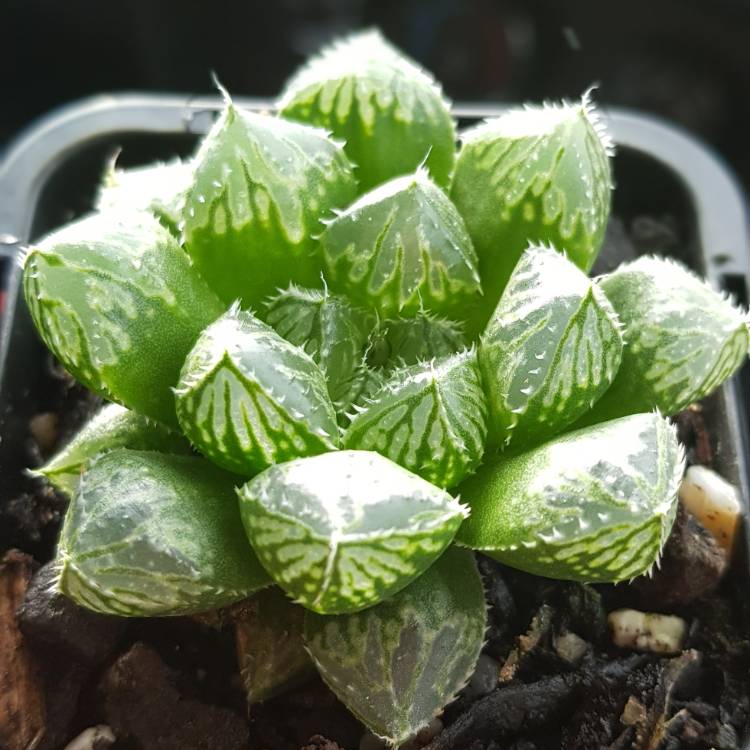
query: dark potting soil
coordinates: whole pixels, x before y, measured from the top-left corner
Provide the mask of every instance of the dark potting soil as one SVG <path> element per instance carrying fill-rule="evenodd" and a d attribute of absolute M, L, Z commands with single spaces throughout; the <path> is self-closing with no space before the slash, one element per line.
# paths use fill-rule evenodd
<path fill-rule="evenodd" d="M 490 607 L 487 641 L 474 677 L 433 726 L 410 745 L 435 750 L 528 750 L 738 748 L 750 714 L 750 648 L 747 599 L 732 573 L 722 578 L 725 563 L 713 539 L 689 513 L 680 510 L 659 571 L 630 585 L 592 586 L 533 577 L 478 555 Z M 256 750 L 376 750 L 381 746 L 352 716 L 316 676 L 280 696 L 253 707 L 248 717 L 236 656 L 232 608 L 217 618 L 120 619 L 87 612 L 49 589 L 50 561 L 67 500 L 38 480 L 22 476 L 19 469 L 17 492 L 0 500 L 0 523 L 7 546 L 19 549 L 13 560 L 25 562 L 27 579 L 38 566 L 15 620 L 36 665 L 45 712 L 44 729 L 35 740 L 34 750 L 56 750 L 95 724 L 109 726 L 83 747 L 160 750 L 252 748 Z M 50 362 L 52 386 L 24 439 L 29 466 L 37 465 L 61 446 L 99 405 L 99 401 Z M 612 646 L 605 614 L 623 606 L 678 615 L 687 620 L 689 632 L 683 653 L 673 656 L 631 653 Z M 640 217 L 626 226 L 614 217 L 596 271 L 609 271 L 615 261 L 649 252 L 670 252 L 682 239 L 673 219 Z M 712 465 L 716 446 L 699 405 L 683 412 L 675 420 L 690 463 Z"/>

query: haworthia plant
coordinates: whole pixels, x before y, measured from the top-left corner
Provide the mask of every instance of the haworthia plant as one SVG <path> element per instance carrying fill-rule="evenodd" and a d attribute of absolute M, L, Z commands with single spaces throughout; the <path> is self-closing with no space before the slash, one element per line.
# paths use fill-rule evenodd
<path fill-rule="evenodd" d="M 195 157 L 193 183 L 187 195 L 184 212 L 184 236 L 186 249 L 200 272 L 226 304 L 240 298 L 245 307 L 259 304 L 279 287 L 286 287 L 291 280 L 309 287 L 320 284 L 320 264 L 315 236 L 322 230 L 321 219 L 331 215 L 332 209 L 346 207 L 356 195 L 355 182 L 350 165 L 339 144 L 334 142 L 321 130 L 271 117 L 241 110 L 229 102 Z"/>
<path fill-rule="evenodd" d="M 108 168 L 98 194 L 96 204 L 97 210 L 103 211 L 129 209 L 150 212 L 167 228 L 175 235 L 179 235 L 184 200 L 192 180 L 192 166 L 179 160 L 169 162 L 122 170 L 116 169 L 114 163 Z"/>
<path fill-rule="evenodd" d="M 477 253 L 485 297 L 473 320 L 479 331 L 491 312 L 521 254 L 530 242 L 552 244 L 585 272 L 590 269 L 600 249 L 610 209 L 611 178 L 609 160 L 613 147 L 587 93 L 580 102 L 514 109 L 464 133 L 450 195 L 464 219 Z"/>
<path fill-rule="evenodd" d="M 618 374 L 612 386 L 584 420 L 590 423 L 655 408 L 667 415 L 676 414 L 692 403 L 710 394 L 735 372 L 747 358 L 750 341 L 747 312 L 735 306 L 678 262 L 645 256 L 600 279 L 600 284 L 619 315 L 627 343 Z"/>
<path fill-rule="evenodd" d="M 139 450 L 150 450 L 178 454 L 191 454 L 191 446 L 181 433 L 172 430 L 140 414 L 128 410 L 117 404 L 107 404 L 96 413 L 60 452 L 42 466 L 29 473 L 44 477 L 64 494 L 71 495 L 75 492 L 81 475 L 87 464 L 100 454 L 118 448 L 127 448 Z"/>
<path fill-rule="evenodd" d="M 288 84 L 279 101 L 279 108 L 283 116 L 323 127 L 345 142 L 345 150 L 356 167 L 356 174 L 362 193 L 393 177 L 412 171 L 423 162 L 435 181 L 444 188 L 448 185 L 454 161 L 455 128 L 448 106 L 433 78 L 393 47 L 376 30 L 352 35 L 326 48 L 297 73 Z"/>
<path fill-rule="evenodd" d="M 521 258 L 481 339 L 479 361 L 488 397 L 492 445 L 520 447 L 538 444 L 562 430 L 589 409 L 612 383 L 621 360 L 623 341 L 616 314 L 601 289 L 571 262 L 552 248 L 530 247 Z"/>
<path fill-rule="evenodd" d="M 374 452 L 349 450 L 329 453 L 273 466 L 245 484 L 239 492 L 242 517 L 249 538 L 262 564 L 283 589 L 306 607 L 322 614 L 358 611 L 396 593 L 424 571 L 449 544 L 465 515 L 465 508 L 445 492 Z"/>
<path fill-rule="evenodd" d="M 234 496 L 234 478 L 200 458 L 118 449 L 99 457 L 84 473 L 65 519 L 58 547 L 59 589 L 79 604 L 98 612 L 129 616 L 152 616 L 189 614 L 223 606 L 246 597 L 270 582 L 244 537 Z"/>
<path fill-rule="evenodd" d="M 342 702 L 373 732 L 387 740 L 395 748 L 427 725 L 464 685 L 474 670 L 484 639 L 486 608 L 482 585 L 473 556 L 467 551 L 451 547 L 423 576 L 392 598 L 360 613 L 328 617 L 307 613 L 305 631 L 309 651 L 325 681 Z"/>
<path fill-rule="evenodd" d="M 176 389 L 177 413 L 183 432 L 200 451 L 218 465 L 240 474 L 251 476 L 272 464 L 336 449 L 339 438 L 335 414 L 326 387 L 324 375 L 309 355 L 282 338 L 270 327 L 248 312 L 234 307 L 204 331 L 187 357 Z"/>
<path fill-rule="evenodd" d="M 413 317 L 387 320 L 383 322 L 377 335 L 382 337 L 387 353 L 387 360 L 383 363 L 390 369 L 401 366 L 443 357 L 465 349 L 467 341 L 461 323 L 438 316 L 423 309 Z"/>
<path fill-rule="evenodd" d="M 70 373 L 96 393 L 165 423 L 177 425 L 171 388 L 176 382 L 185 357 L 202 330 L 224 311 L 221 303 L 194 270 L 174 237 L 151 216 L 141 213 L 104 213 L 93 215 L 59 229 L 31 248 L 25 258 L 24 291 L 31 315 L 45 343 Z"/>
<path fill-rule="evenodd" d="M 292 286 L 269 299 L 264 318 L 281 336 L 293 344 L 303 348 L 321 368 L 326 376 L 329 394 L 337 409 L 344 410 L 349 407 L 358 390 L 358 381 L 370 334 L 376 323 L 375 317 L 372 313 L 352 305 L 347 298 L 330 294 L 325 290 L 312 290 Z"/>
<path fill-rule="evenodd" d="M 279 587 L 272 586 L 258 592 L 242 606 L 241 610 L 235 617 L 235 636 L 240 670 L 247 697 L 248 704 L 253 705 L 273 697 L 302 681 L 315 671 L 303 639 L 303 630 L 306 610 L 290 601 Z"/>
<path fill-rule="evenodd" d="M 333 289 L 347 295 L 361 304 L 375 308 L 383 318 L 416 315 L 423 307 L 435 312 L 459 311 L 482 292 L 476 256 L 462 219 L 444 192 L 431 181 L 422 168 L 415 173 L 396 178 L 367 193 L 329 222 L 321 237 L 323 259 L 327 280 Z"/>
<path fill-rule="evenodd" d="M 395 373 L 372 397 L 356 408 L 358 412 L 344 434 L 344 447 L 376 451 L 440 487 L 453 487 L 478 466 L 483 454 L 487 430 L 487 407 L 482 389 L 475 351 L 471 350 L 439 360 L 415 365 Z"/>
<path fill-rule="evenodd" d="M 629 416 L 567 434 L 530 451 L 486 465 L 457 489 L 471 508 L 471 515 L 459 531 L 457 540 L 508 565 L 542 576 L 590 582 L 610 582 L 630 579 L 649 571 L 657 560 L 671 528 L 677 506 L 677 491 L 684 469 L 684 457 L 673 426 L 656 413 Z"/>

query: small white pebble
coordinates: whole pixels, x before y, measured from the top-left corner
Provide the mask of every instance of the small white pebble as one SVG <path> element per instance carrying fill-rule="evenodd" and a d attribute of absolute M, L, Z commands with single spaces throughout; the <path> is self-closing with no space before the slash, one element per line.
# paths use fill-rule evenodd
<path fill-rule="evenodd" d="M 580 662 L 588 649 L 589 645 L 586 641 L 576 634 L 566 630 L 564 633 L 554 637 L 553 644 L 555 650 L 559 657 L 568 663 L 575 666 Z"/>
<path fill-rule="evenodd" d="M 96 750 L 113 745 L 116 739 L 110 727 L 105 725 L 98 725 L 85 730 L 68 744 L 66 746 L 64 750 Z"/>
<path fill-rule="evenodd" d="M 730 554 L 739 525 L 741 514 L 741 506 L 737 489 L 709 468 L 696 465 L 688 468 L 679 490 L 679 496 L 685 508 L 696 517 L 713 536 L 720 547 Z"/>
<path fill-rule="evenodd" d="M 641 612 L 633 609 L 620 609 L 609 614 L 608 621 L 614 644 L 619 647 L 656 653 L 676 653 L 681 650 L 687 631 L 687 624 L 682 618 L 674 616 Z"/>

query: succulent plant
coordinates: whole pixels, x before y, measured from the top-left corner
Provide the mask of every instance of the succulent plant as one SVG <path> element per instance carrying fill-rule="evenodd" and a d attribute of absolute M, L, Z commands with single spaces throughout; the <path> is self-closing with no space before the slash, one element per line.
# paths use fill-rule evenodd
<path fill-rule="evenodd" d="M 426 569 L 449 544 L 465 515 L 465 509 L 447 493 L 372 451 L 339 451 L 272 466 L 243 486 L 240 492 L 242 518 L 256 554 L 280 586 L 308 608 L 325 614 L 358 611 L 397 592 Z"/>
<path fill-rule="evenodd" d="M 562 430 L 591 408 L 613 382 L 622 354 L 623 342 L 616 313 L 602 290 L 571 262 L 552 248 L 531 246 L 522 256 L 481 339 L 479 361 L 488 395 L 491 441 L 494 445 L 518 447 L 538 444 Z"/>
<path fill-rule="evenodd" d="M 310 653 L 324 679 L 336 694 L 363 723 L 394 746 L 401 744 L 426 725 L 462 688 L 472 673 L 484 640 L 486 609 L 481 580 L 472 556 L 466 551 L 454 547 L 449 549 L 425 574 L 395 596 L 376 606 L 359 613 L 329 617 L 307 613 L 305 635 Z"/>
<path fill-rule="evenodd" d="M 518 108 L 464 132 L 451 190 L 451 197 L 465 221 L 479 259 L 479 269 L 485 296 L 482 304 L 471 318 L 479 331 L 492 311 L 520 256 L 529 243 L 553 245 L 585 272 L 591 268 L 602 243 L 610 209 L 611 180 L 609 158 L 613 153 L 612 143 L 594 107 L 589 90 L 579 102 Z"/>
<path fill-rule="evenodd" d="M 61 450 L 42 466 L 29 472 L 34 475 L 45 477 L 55 488 L 67 495 L 73 495 L 86 465 L 100 454 L 118 448 L 125 448 L 186 455 L 191 453 L 191 446 L 184 436 L 138 413 L 128 410 L 117 404 L 107 404 L 100 409 Z"/>
<path fill-rule="evenodd" d="M 240 299 L 245 307 L 259 304 L 279 287 L 286 287 L 290 281 L 313 287 L 319 284 L 321 267 L 314 238 L 324 228 L 320 221 L 351 202 L 357 190 L 352 169 L 340 146 L 319 129 L 236 108 L 230 101 L 203 142 L 193 162 L 194 177 L 186 196 L 183 215 L 185 247 L 197 269 L 226 304 Z"/>
<path fill-rule="evenodd" d="M 455 129 L 449 106 L 432 77 L 393 47 L 376 30 L 354 34 L 326 48 L 316 57 L 311 59 L 289 82 L 279 101 L 279 109 L 285 117 L 323 127 L 345 142 L 346 153 L 354 164 L 361 191 L 366 191 L 392 178 L 412 171 L 423 162 L 437 184 L 447 188 L 454 163 Z"/>
<path fill-rule="evenodd" d="M 223 111 L 191 160 L 108 174 L 95 212 L 35 243 L 24 257 L 24 293 L 39 334 L 66 369 L 111 403 L 38 473 L 72 495 L 58 548 L 55 586 L 83 607 L 125 616 L 188 615 L 238 602 L 274 584 L 241 608 L 235 628 L 251 703 L 282 689 L 310 669 L 302 643 L 333 692 L 374 732 L 397 745 L 429 722 L 464 685 L 483 647 L 486 607 L 472 549 L 539 576 L 587 581 L 619 581 L 647 573 L 658 558 L 674 518 L 683 455 L 667 416 L 715 390 L 748 356 L 748 317 L 682 268 L 664 260 L 642 259 L 597 280 L 586 276 L 601 243 L 610 205 L 610 144 L 590 101 L 514 110 L 465 134 L 453 178 L 454 130 L 450 114 L 431 78 L 370 32 L 335 45 L 297 75 L 282 96 L 280 117 L 246 112 L 226 97 Z M 276 647 L 269 645 L 272 622 L 288 630 Z"/>
<path fill-rule="evenodd" d="M 445 194 L 420 168 L 413 174 L 396 178 L 379 186 L 363 196 L 329 222 L 321 236 L 321 246 L 327 281 L 334 290 L 347 295 L 361 304 L 374 308 L 382 317 L 411 316 L 423 308 L 445 313 L 458 310 L 481 293 L 481 283 L 476 267 L 476 255 L 460 215 Z"/>

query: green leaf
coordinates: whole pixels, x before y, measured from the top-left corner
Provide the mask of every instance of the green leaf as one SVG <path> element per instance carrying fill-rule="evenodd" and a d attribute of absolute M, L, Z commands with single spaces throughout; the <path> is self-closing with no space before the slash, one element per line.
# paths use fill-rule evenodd
<path fill-rule="evenodd" d="M 612 183 L 609 163 L 612 147 L 587 92 L 580 102 L 516 109 L 465 132 L 457 162 L 451 197 L 465 221 L 479 259 L 479 269 L 485 295 L 481 305 L 473 313 L 473 330 L 479 331 L 493 310 L 520 256 L 529 244 L 550 244 L 566 254 L 583 271 L 590 269 L 600 249 L 610 209 Z"/>
<path fill-rule="evenodd" d="M 396 593 L 424 571 L 450 543 L 466 512 L 450 495 L 376 453 L 364 451 L 340 451 L 273 466 L 245 484 L 239 491 L 241 512 L 246 531 L 262 563 L 278 584 L 303 606 L 325 614 L 358 611 Z"/>
<path fill-rule="evenodd" d="M 325 291 L 305 289 L 293 285 L 269 299 L 265 319 L 281 336 L 293 344 L 304 349 L 322 369 L 326 376 L 328 391 L 337 411 L 346 410 L 351 404 L 352 395 L 357 389 L 355 381 L 358 377 L 370 334 L 376 323 L 374 315 L 351 304 L 346 298 L 329 294 Z"/>
<path fill-rule="evenodd" d="M 176 391 L 177 412 L 182 430 L 199 451 L 219 466 L 249 477 L 273 464 L 334 449 L 338 446 L 338 428 L 323 373 L 307 354 L 281 337 L 271 328 L 246 311 L 241 311 L 235 306 L 202 333 L 195 346 L 186 358 Z"/>
<path fill-rule="evenodd" d="M 314 667 L 306 650 L 303 638 L 305 609 L 291 602 L 278 587 L 273 586 L 258 592 L 242 608 L 241 613 L 235 623 L 235 636 L 240 670 L 249 705 L 253 705 L 278 695 L 304 680 L 310 673 L 314 674 Z"/>
<path fill-rule="evenodd" d="M 422 576 L 392 598 L 361 613 L 327 617 L 308 612 L 306 616 L 305 635 L 309 650 L 323 679 L 349 710 L 373 732 L 384 738 L 393 746 L 401 744 L 429 723 L 464 685 L 474 670 L 484 639 L 486 619 L 486 607 L 481 580 L 472 553 L 452 547 Z"/>
<path fill-rule="evenodd" d="M 461 312 L 468 302 L 482 292 L 473 247 L 460 216 L 445 194 L 419 169 L 416 173 L 396 178 L 363 196 L 329 223 L 320 238 L 327 280 L 333 290 L 344 293 L 359 304 L 375 308 L 384 319 L 400 315 L 415 316 L 423 307 L 435 312 Z"/>
<path fill-rule="evenodd" d="M 43 466 L 28 472 L 36 476 L 43 476 L 61 492 L 70 496 L 75 492 L 81 475 L 87 464 L 100 454 L 118 448 L 129 448 L 139 450 L 149 450 L 177 454 L 191 454 L 191 446 L 182 435 L 140 414 L 128 410 L 117 404 L 107 404 L 89 420 L 67 445 Z"/>
<path fill-rule="evenodd" d="M 478 466 L 483 454 L 487 430 L 487 410 L 475 354 L 473 350 L 457 354 L 436 362 L 422 363 L 395 372 L 385 385 L 360 407 L 344 435 L 344 446 L 351 449 L 374 450 L 436 485 L 442 487 L 452 487 L 463 479 Z"/>
<path fill-rule="evenodd" d="M 600 280 L 600 284 L 619 316 L 626 344 L 620 368 L 612 386 L 589 414 L 583 416 L 582 423 L 592 423 L 636 412 L 657 408 L 666 415 L 675 415 L 692 403 L 711 394 L 741 366 L 747 357 L 750 340 L 747 311 L 738 308 L 683 266 L 673 261 L 652 257 L 644 257 L 623 266 Z"/>
<path fill-rule="evenodd" d="M 677 491 L 684 468 L 684 456 L 672 425 L 655 413 L 629 416 L 567 434 L 530 451 L 510 458 L 503 458 L 482 468 L 458 488 L 462 498 L 471 506 L 471 515 L 459 531 L 457 541 L 509 565 L 540 576 L 589 582 L 612 582 L 631 579 L 651 569 L 668 537 L 677 507 Z"/>
<path fill-rule="evenodd" d="M 570 425 L 600 398 L 614 380 L 622 356 L 623 342 L 615 312 L 601 289 L 573 264 L 552 248 L 530 247 L 522 256 L 481 339 L 479 359 L 488 397 L 491 443 L 496 446 L 522 447 L 539 444 Z"/>
<path fill-rule="evenodd" d="M 355 415 L 352 408 L 354 404 L 362 403 L 383 387 L 387 379 L 382 369 L 369 367 L 365 361 L 359 366 L 350 382 L 350 389 L 346 398 L 346 404 L 342 401 L 337 407 L 338 424 L 342 427 L 346 427 Z"/>
<path fill-rule="evenodd" d="M 177 425 L 171 388 L 176 384 L 183 361 L 201 331 L 223 312 L 224 307 L 194 270 L 174 237 L 150 215 L 105 213 L 88 216 L 51 234 L 30 250 L 25 259 L 24 292 L 33 319 L 46 345 L 76 379 L 100 395 L 170 425 Z"/>
<path fill-rule="evenodd" d="M 122 210 L 126 209 L 151 212 L 175 237 L 179 236 L 182 211 L 186 193 L 192 181 L 192 171 L 191 166 L 178 160 L 122 170 L 116 169 L 113 163 L 106 173 L 96 200 L 96 208 L 100 211 Z"/>
<path fill-rule="evenodd" d="M 454 354 L 466 348 L 467 342 L 461 324 L 423 310 L 410 318 L 398 318 L 384 321 L 381 325 L 381 334 L 388 354 L 387 367 L 410 365 Z"/>
<path fill-rule="evenodd" d="M 278 103 L 282 116 L 323 127 L 345 142 L 346 153 L 356 166 L 356 173 L 362 193 L 394 177 L 412 171 L 423 162 L 437 184 L 447 188 L 454 162 L 455 130 L 448 103 L 432 77 L 388 43 L 376 30 L 354 34 L 327 47 L 298 71 L 288 84 Z"/>
<path fill-rule="evenodd" d="M 98 457 L 82 477 L 65 519 L 58 547 L 59 589 L 79 605 L 99 612 L 127 616 L 185 615 L 224 606 L 246 597 L 270 583 L 243 534 L 234 494 L 234 478 L 200 458 L 118 449 Z"/>
<path fill-rule="evenodd" d="M 320 220 L 332 214 L 332 209 L 347 206 L 355 196 L 356 184 L 349 164 L 340 145 L 330 140 L 323 131 L 277 118 L 240 110 L 229 103 L 203 143 L 195 159 L 195 181 L 187 196 L 184 217 L 184 233 L 186 248 L 198 269 L 212 287 L 227 304 L 241 298 L 244 307 L 258 304 L 277 289 L 286 287 L 290 281 L 313 287 L 319 285 L 321 267 L 316 237 L 324 227 Z"/>

